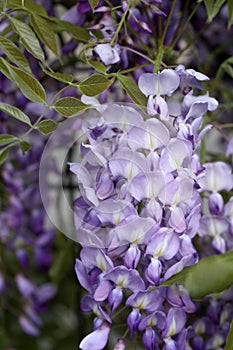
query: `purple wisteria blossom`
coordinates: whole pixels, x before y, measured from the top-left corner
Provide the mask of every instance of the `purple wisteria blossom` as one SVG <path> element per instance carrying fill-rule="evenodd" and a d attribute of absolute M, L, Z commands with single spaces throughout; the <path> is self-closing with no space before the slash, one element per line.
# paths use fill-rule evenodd
<path fill-rule="evenodd" d="M 118 51 L 117 47 L 111 47 L 111 45 L 109 44 L 100 44 L 95 47 L 95 51 L 99 56 L 105 65 L 109 65 L 114 64 L 120 61 L 119 50 Z"/>
<path fill-rule="evenodd" d="M 97 333 L 101 340 L 98 350 L 105 346 L 109 333 L 109 329 L 115 321 L 115 315 L 124 315 L 123 307 L 127 308 L 128 313 L 124 318 L 131 339 L 137 333 L 141 334 L 145 349 L 152 350 L 160 348 L 164 350 L 185 349 L 190 330 L 186 326 L 187 313 L 195 313 L 195 306 L 183 286 L 161 287 L 162 283 L 185 267 L 195 264 L 198 260 L 198 255 L 192 241 L 197 234 L 201 215 L 201 202 L 200 191 L 204 190 L 215 191 L 223 188 L 221 184 L 212 190 L 212 170 L 206 165 L 202 166 L 195 151 L 199 144 L 204 133 L 209 130 L 208 126 L 202 130 L 204 112 L 217 108 L 217 101 L 206 95 L 198 97 L 190 90 L 189 94 L 182 95 L 181 76 L 186 76 L 186 84 L 208 79 L 203 75 L 190 69 L 179 74 L 175 70 L 166 69 L 158 74 L 146 73 L 139 78 L 139 88 L 149 98 L 147 108 L 148 115 L 144 116 L 132 107 L 114 104 L 101 109 L 97 100 L 93 101 L 93 106 L 99 111 L 100 115 L 84 122 L 83 129 L 87 139 L 80 146 L 82 163 L 70 163 L 71 171 L 78 177 L 80 195 L 75 202 L 75 220 L 77 231 L 77 239 L 82 244 L 81 259 L 76 259 L 76 273 L 80 283 L 89 292 L 83 299 L 81 307 L 83 311 L 91 311 L 97 316 L 98 322 L 94 321 L 94 331 L 81 342 L 80 347 L 85 349 Z M 172 114 L 172 107 L 164 98 L 174 98 L 173 93 L 181 86 L 181 96 L 176 101 L 176 112 Z M 213 211 L 223 212 L 223 205 L 220 198 L 211 198 Z M 230 170 L 227 176 L 231 179 Z M 217 244 L 222 244 L 218 239 Z"/>

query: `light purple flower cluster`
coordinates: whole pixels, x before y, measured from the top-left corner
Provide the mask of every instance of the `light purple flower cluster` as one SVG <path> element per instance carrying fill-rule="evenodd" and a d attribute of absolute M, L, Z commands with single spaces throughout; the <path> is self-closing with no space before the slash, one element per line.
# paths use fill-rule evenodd
<path fill-rule="evenodd" d="M 202 189 L 208 196 L 208 206 L 209 212 L 207 215 L 203 215 L 200 222 L 199 234 L 204 242 L 204 245 L 209 243 L 217 253 L 224 253 L 228 250 L 231 250 L 233 246 L 233 242 L 232 238 L 233 232 L 233 197 L 230 197 L 229 201 L 225 204 L 222 196 L 220 192 L 233 190 L 233 180 L 232 169 L 230 165 L 221 161 L 216 161 L 218 162 L 207 163 L 203 165 L 205 168 L 205 174 L 199 174 L 199 183 Z"/>
<path fill-rule="evenodd" d="M 192 242 L 198 230 L 202 205 L 199 190 L 199 178 L 205 176 L 205 172 L 195 151 L 205 132 L 209 130 L 209 125 L 202 129 L 203 116 L 207 110 L 214 110 L 218 104 L 216 100 L 207 96 L 194 96 L 190 85 L 199 85 L 199 81 L 208 78 L 192 70 L 187 70 L 181 65 L 176 70 L 166 69 L 157 74 L 143 74 L 139 80 L 139 88 L 148 97 L 147 114 L 143 117 L 141 113 L 134 108 L 115 104 L 100 107 L 94 98 L 93 103 L 101 113 L 101 117 L 94 117 L 82 125 L 88 141 L 81 145 L 82 163 L 70 163 L 71 171 L 78 176 L 80 196 L 75 202 L 75 219 L 78 241 L 82 244 L 81 259 L 76 259 L 76 271 L 80 284 L 89 292 L 82 300 L 81 309 L 86 312 L 93 312 L 97 317 L 94 321 L 94 331 L 81 341 L 80 349 L 102 350 L 107 342 L 111 325 L 116 316 L 124 314 L 118 308 L 124 304 L 128 311 L 124 327 L 129 330 L 131 339 L 136 331 L 142 335 L 142 341 L 146 349 L 150 350 L 160 348 L 164 350 L 184 349 L 189 330 L 186 326 L 186 313 L 195 312 L 195 306 L 182 286 L 165 287 L 159 285 L 185 267 L 197 263 L 198 256 Z M 124 349 L 124 342 L 122 338 L 114 349 Z M 179 86 L 186 92 L 185 96 L 177 91 Z"/>
<path fill-rule="evenodd" d="M 40 314 L 46 310 L 48 301 L 56 295 L 56 288 L 43 276 L 50 266 L 52 261 L 52 247 L 54 242 L 55 234 L 54 230 L 46 227 L 45 218 L 45 212 L 41 202 L 38 184 L 38 172 L 39 162 L 41 155 L 42 142 L 40 147 L 36 147 L 23 156 L 18 152 L 17 156 L 13 154 L 14 164 L 8 162 L 3 168 L 2 177 L 6 187 L 4 195 L 5 199 L 0 217 L 1 232 L 0 235 L 0 244 L 3 250 L 3 266 L 0 266 L 1 279 L 0 286 L 0 292 L 1 296 L 4 301 L 4 307 L 14 299 L 15 295 L 20 296 L 20 312 L 18 316 L 19 323 L 24 332 L 33 336 L 38 336 L 42 322 Z M 10 280 L 7 272 L 8 268 L 8 264 L 13 264 L 12 271 L 15 275 L 14 279 Z M 33 272 L 42 277 L 40 285 L 32 275 Z M 8 250 L 8 256 L 6 261 L 5 254 Z M 14 287 L 12 291 L 12 283 L 14 283 Z"/>

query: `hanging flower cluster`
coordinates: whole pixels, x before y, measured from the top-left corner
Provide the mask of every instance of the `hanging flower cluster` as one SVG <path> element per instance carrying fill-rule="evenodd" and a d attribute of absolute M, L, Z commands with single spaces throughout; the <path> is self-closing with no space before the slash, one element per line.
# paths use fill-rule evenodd
<path fill-rule="evenodd" d="M 83 102 L 92 102 L 101 111 L 101 115 L 83 123 L 83 128 L 88 141 L 81 145 L 82 162 L 70 164 L 71 170 L 78 177 L 80 196 L 75 202 L 75 219 L 78 241 L 82 244 L 81 259 L 76 260 L 76 271 L 80 284 L 89 292 L 82 300 L 81 307 L 83 311 L 92 312 L 97 316 L 94 322 L 94 331 L 81 341 L 80 348 L 84 350 L 91 349 L 101 350 L 105 347 L 115 315 L 122 315 L 131 337 L 138 331 L 142 336 L 143 345 L 149 350 L 156 349 L 160 345 L 164 350 L 173 349 L 181 349 L 185 347 L 188 330 L 185 326 L 187 313 L 195 312 L 195 306 L 182 286 L 164 287 L 160 284 L 187 266 L 195 264 L 199 257 L 191 241 L 197 233 L 201 216 L 200 179 L 207 175 L 195 151 L 204 133 L 208 131 L 210 126 L 202 128 L 204 112 L 217 108 L 218 102 L 207 95 L 194 97 L 190 84 L 200 85 L 199 81 L 208 78 L 192 70 L 186 70 L 180 65 L 176 70 L 166 69 L 156 74 L 143 74 L 139 79 L 139 88 L 148 97 L 147 112 L 145 116 L 133 107 L 118 105 L 100 106 L 95 99 L 83 97 Z M 119 310 L 124 304 L 128 311 L 127 315 Z M 115 348 L 124 349 L 124 339 Z M 190 92 L 184 95 L 176 91 L 180 85 L 181 91 Z"/>

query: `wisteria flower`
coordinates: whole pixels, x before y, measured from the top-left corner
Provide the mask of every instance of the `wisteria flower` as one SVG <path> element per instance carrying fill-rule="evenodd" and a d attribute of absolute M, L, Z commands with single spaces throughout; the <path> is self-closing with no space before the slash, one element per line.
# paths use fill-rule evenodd
<path fill-rule="evenodd" d="M 95 47 L 95 51 L 99 56 L 101 60 L 102 60 L 105 65 L 109 65 L 114 64 L 120 61 L 120 58 L 119 53 L 116 47 L 113 47 L 109 44 L 99 44 Z"/>
<path fill-rule="evenodd" d="M 139 88 L 148 99 L 147 107 L 147 111 L 150 116 L 159 115 L 162 120 L 167 120 L 169 116 L 168 106 L 165 100 L 162 96 L 170 96 L 178 88 L 180 81 L 178 74 L 174 70 L 170 69 L 166 69 L 157 74 L 147 73 L 141 75 L 138 82 Z"/>

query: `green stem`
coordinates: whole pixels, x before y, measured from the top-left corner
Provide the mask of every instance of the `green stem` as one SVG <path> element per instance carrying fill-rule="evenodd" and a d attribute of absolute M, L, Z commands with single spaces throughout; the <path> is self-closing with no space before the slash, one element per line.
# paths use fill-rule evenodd
<path fill-rule="evenodd" d="M 133 49 L 129 47 L 123 46 L 119 46 L 123 49 L 125 49 L 134 53 L 142 57 L 149 62 L 153 64 L 154 64 L 154 61 L 145 55 L 141 53 L 140 52 Z"/>
<path fill-rule="evenodd" d="M 172 4 L 168 17 L 166 21 L 165 27 L 161 38 L 160 45 L 161 47 L 163 44 L 167 33 L 168 27 L 169 27 L 172 15 L 173 14 L 176 3 L 176 0 L 173 0 Z"/>
<path fill-rule="evenodd" d="M 51 98 L 50 104 L 47 105 L 44 110 L 33 125 L 23 136 L 22 138 L 26 137 L 26 136 L 32 132 L 32 130 L 36 129 L 37 126 L 41 120 L 45 115 L 50 108 L 53 103 L 60 94 L 68 89 L 72 87 L 72 85 L 67 85 L 57 92 L 52 99 Z"/>
<path fill-rule="evenodd" d="M 139 65 L 141 66 L 132 67 L 128 69 L 123 70 L 116 73 L 112 73 L 108 74 L 108 77 L 112 77 L 110 76 L 116 77 L 118 73 L 123 74 L 125 74 L 133 72 L 136 70 L 146 67 L 150 64 L 149 63 L 145 63 L 143 64 Z"/>
<path fill-rule="evenodd" d="M 108 0 L 105 0 L 105 1 L 110 8 L 113 8 L 113 4 L 110 4 L 112 3 Z"/>
<path fill-rule="evenodd" d="M 120 23 L 119 23 L 115 33 L 112 39 L 111 40 L 111 44 L 115 44 L 113 43 L 115 42 L 120 31 L 125 21 L 127 14 L 128 16 L 129 9 L 129 5 L 126 10 L 122 16 Z"/>
<path fill-rule="evenodd" d="M 154 62 L 154 68 L 153 72 L 157 74 L 159 70 L 163 57 L 164 53 L 164 49 L 163 46 L 160 46 L 158 50 L 156 58 Z"/>

